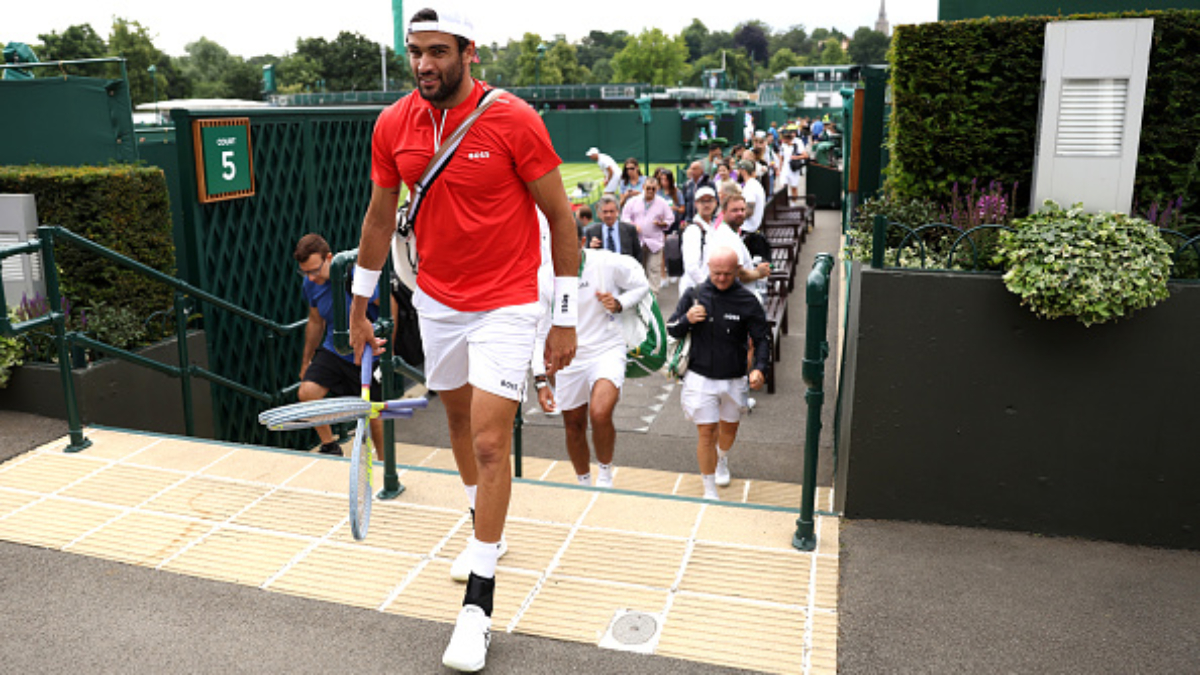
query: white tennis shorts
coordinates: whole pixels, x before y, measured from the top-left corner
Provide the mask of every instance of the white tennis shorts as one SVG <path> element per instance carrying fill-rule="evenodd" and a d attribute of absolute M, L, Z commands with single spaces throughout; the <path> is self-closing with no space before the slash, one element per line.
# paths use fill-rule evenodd
<path fill-rule="evenodd" d="M 413 302 L 418 311 L 425 356 L 426 386 L 433 391 L 445 391 L 457 389 L 468 383 L 477 388 L 511 400 L 522 400 L 539 318 L 543 310 L 539 302 L 500 308 L 483 312 L 460 312 L 448 307 L 425 294 L 419 288 L 414 294 Z"/>
<path fill-rule="evenodd" d="M 559 410 L 573 410 L 589 403 L 592 389 L 599 380 L 606 379 L 613 383 L 620 394 L 625 376 L 626 362 L 625 347 L 622 345 L 605 351 L 591 358 L 585 359 L 574 359 L 570 365 L 556 374 L 555 399 Z"/>
<path fill-rule="evenodd" d="M 742 411 L 746 407 L 748 396 L 748 381 L 746 377 L 730 379 L 709 379 L 690 370 L 684 377 L 681 398 L 682 407 L 686 417 L 695 424 L 714 424 L 720 421 L 739 423 Z"/>

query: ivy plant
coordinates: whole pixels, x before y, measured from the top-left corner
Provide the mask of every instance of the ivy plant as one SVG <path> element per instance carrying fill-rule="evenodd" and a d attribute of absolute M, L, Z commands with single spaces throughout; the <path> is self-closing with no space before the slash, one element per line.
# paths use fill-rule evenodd
<path fill-rule="evenodd" d="M 1008 270 L 1003 277 L 1006 286 L 1039 316 L 1045 318 L 1073 316 L 1088 326 L 1121 318 L 1139 309 L 1151 306 L 1167 298 L 1172 251 L 1155 226 L 1144 219 L 1117 213 L 1085 214 L 1080 203 L 1067 210 L 1048 199 L 1043 208 L 1029 217 L 1013 222 L 1014 230 L 1000 232 L 998 258 Z"/>

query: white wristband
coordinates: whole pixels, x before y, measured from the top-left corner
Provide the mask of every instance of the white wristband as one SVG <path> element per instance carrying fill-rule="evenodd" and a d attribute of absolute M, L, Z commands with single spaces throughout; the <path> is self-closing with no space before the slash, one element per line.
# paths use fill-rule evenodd
<path fill-rule="evenodd" d="M 552 325 L 562 327 L 576 327 L 578 320 L 578 308 L 577 304 L 578 286 L 578 277 L 574 276 L 561 277 L 555 276 L 552 312 Z"/>
<path fill-rule="evenodd" d="M 352 291 L 353 295 L 362 297 L 371 298 L 374 294 L 381 274 L 381 270 L 372 270 L 366 269 L 356 264 L 354 270 L 354 277 L 352 283 Z"/>

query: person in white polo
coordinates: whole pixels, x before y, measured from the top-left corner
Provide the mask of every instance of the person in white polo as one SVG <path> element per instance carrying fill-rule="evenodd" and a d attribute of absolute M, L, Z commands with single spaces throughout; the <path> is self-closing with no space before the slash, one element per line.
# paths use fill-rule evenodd
<path fill-rule="evenodd" d="M 586 156 L 593 161 L 597 162 L 603 176 L 602 181 L 604 194 L 617 195 L 619 187 L 620 175 L 620 167 L 610 155 L 600 152 L 598 148 L 592 147 L 587 151 Z"/>

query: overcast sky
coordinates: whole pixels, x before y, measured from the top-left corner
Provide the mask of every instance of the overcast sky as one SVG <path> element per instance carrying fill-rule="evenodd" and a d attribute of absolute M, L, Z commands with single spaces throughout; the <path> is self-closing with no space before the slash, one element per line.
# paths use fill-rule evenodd
<path fill-rule="evenodd" d="M 172 56 L 183 56 L 185 45 L 203 36 L 244 57 L 293 52 L 297 38 L 320 37 L 332 40 L 342 31 L 358 32 L 374 41 L 392 46 L 392 0 L 295 0 L 291 3 L 257 0 L 208 0 L 202 3 L 178 3 L 160 0 L 36 0 L 17 3 L 0 18 L 0 44 L 11 42 L 39 43 L 38 34 L 60 32 L 72 25 L 89 23 L 104 40 L 108 38 L 114 16 L 136 21 L 149 30 L 156 47 Z M 560 33 L 575 42 L 592 30 L 638 32 L 654 26 L 675 35 L 697 17 L 711 30 L 730 30 L 743 20 L 763 20 L 777 30 L 799 23 L 810 29 L 835 27 L 849 35 L 860 26 L 874 27 L 881 0 L 803 0 L 773 3 L 740 3 L 735 0 L 695 0 L 688 2 L 614 0 L 509 2 L 494 0 L 461 0 L 454 4 L 472 18 L 482 44 L 503 43 L 532 31 L 547 39 Z M 936 21 L 938 0 L 886 0 L 890 25 Z M 423 0 L 404 2 L 405 16 L 432 4 Z M 740 14 L 742 7 L 756 10 L 770 5 L 772 14 Z"/>

